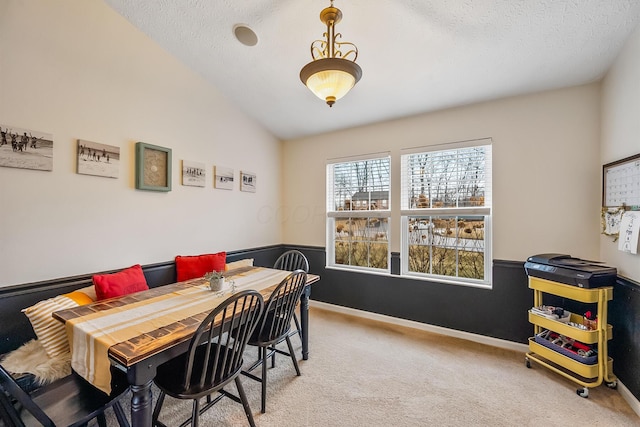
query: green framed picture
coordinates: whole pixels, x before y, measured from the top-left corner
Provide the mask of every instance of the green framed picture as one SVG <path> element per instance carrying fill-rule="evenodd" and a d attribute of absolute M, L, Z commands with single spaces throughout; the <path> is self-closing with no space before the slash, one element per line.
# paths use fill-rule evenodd
<path fill-rule="evenodd" d="M 172 153 L 171 149 L 141 142 L 136 142 L 136 189 L 151 191 L 159 191 L 166 192 L 171 191 L 171 175 Z"/>

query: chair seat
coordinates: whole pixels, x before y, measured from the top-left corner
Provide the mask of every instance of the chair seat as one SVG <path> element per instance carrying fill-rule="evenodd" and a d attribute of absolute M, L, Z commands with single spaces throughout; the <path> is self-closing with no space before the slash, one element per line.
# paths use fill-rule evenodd
<path fill-rule="evenodd" d="M 284 340 L 283 334 L 278 334 L 278 338 L 274 339 L 273 338 L 269 328 L 256 328 L 252 334 L 249 339 L 248 344 L 254 346 L 263 346 L 278 343 Z M 274 314 L 272 310 L 269 314 L 268 312 L 261 321 L 265 324 L 270 325 L 274 324 Z M 287 324 L 288 326 L 284 332 L 284 333 L 288 333 L 290 329 L 290 324 Z"/>
<path fill-rule="evenodd" d="M 185 388 L 185 381 L 183 375 L 176 375 L 177 372 L 184 373 L 188 355 L 185 353 L 159 366 L 154 380 L 157 386 L 167 394 L 173 397 L 181 399 L 189 399 L 202 397 L 211 393 L 211 389 L 222 383 L 228 382 L 234 378 L 240 369 L 240 367 L 226 378 L 222 378 L 220 374 L 224 369 L 217 369 L 215 377 L 200 386 L 197 378 L 201 375 L 205 360 L 206 346 L 201 345 L 196 350 L 193 365 L 191 387 Z M 217 368 L 221 367 L 221 361 L 224 360 L 221 353 L 219 362 Z M 215 352 L 216 345 L 212 345 L 210 352 Z M 209 365 L 209 372 L 211 372 L 213 365 Z M 228 349 L 229 356 L 231 356 L 232 351 Z"/>
<path fill-rule="evenodd" d="M 31 400 L 49 416 L 56 426 L 80 426 L 94 418 L 116 402 L 118 397 L 129 387 L 126 381 L 112 381 L 112 395 L 106 394 L 93 386 L 73 371 L 72 374 L 37 389 L 30 394 Z M 23 410 L 20 415 L 25 425 L 40 425 L 28 411 Z"/>
<path fill-rule="evenodd" d="M 37 380 L 35 375 L 31 373 L 10 373 L 15 380 L 18 385 L 27 393 L 31 393 L 37 389 L 41 386 L 40 382 Z"/>

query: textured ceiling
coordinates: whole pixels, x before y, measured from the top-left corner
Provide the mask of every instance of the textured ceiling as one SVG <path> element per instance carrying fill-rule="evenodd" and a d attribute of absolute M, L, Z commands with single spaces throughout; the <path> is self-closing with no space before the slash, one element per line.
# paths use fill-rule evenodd
<path fill-rule="evenodd" d="M 331 108 L 305 88 L 299 78 L 299 70 L 311 60 L 309 43 L 322 37 L 325 28 L 319 19 L 319 12 L 330 4 L 328 0 L 106 0 L 107 4 L 190 68 L 200 74 L 241 109 L 281 139 L 291 139 L 431 111 L 509 96 L 588 83 L 601 79 L 640 20 L 640 0 L 335 0 L 334 5 L 342 10 L 343 18 L 336 28 L 343 35 L 342 40 L 354 43 L 359 48 L 358 64 L 363 68 L 363 77 L 353 90 Z M 258 44 L 252 47 L 243 46 L 234 36 L 233 29 L 236 24 L 246 24 L 258 34 Z"/>

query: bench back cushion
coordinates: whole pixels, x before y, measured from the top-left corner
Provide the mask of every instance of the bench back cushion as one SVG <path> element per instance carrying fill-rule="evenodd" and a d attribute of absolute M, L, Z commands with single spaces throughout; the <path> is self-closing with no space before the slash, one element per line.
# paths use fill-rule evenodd
<path fill-rule="evenodd" d="M 214 254 L 205 254 L 193 256 L 176 256 L 175 261 L 177 277 L 177 281 L 181 282 L 187 280 L 202 277 L 206 273 L 214 271 L 224 271 L 226 262 L 226 252 L 219 252 Z"/>
<path fill-rule="evenodd" d="M 34 305 L 25 309 L 24 312 L 29 319 L 36 335 L 42 346 L 50 357 L 54 358 L 70 351 L 64 324 L 52 317 L 52 313 L 56 311 L 77 307 L 77 303 L 67 296 L 59 295 L 59 296 L 41 301 Z"/>
<path fill-rule="evenodd" d="M 149 289 L 142 269 L 140 263 L 116 273 L 98 275 L 94 275 L 92 279 L 95 287 L 97 298 L 99 300 L 125 295 Z"/>

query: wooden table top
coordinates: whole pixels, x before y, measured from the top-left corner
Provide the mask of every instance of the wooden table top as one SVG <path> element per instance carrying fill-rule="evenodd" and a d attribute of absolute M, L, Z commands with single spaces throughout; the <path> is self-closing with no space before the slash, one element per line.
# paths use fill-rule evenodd
<path fill-rule="evenodd" d="M 188 317 L 179 321 L 140 335 L 109 347 L 109 356 L 113 359 L 127 367 L 176 345 L 189 340 L 199 325 L 211 311 L 207 310 L 194 316 Z M 190 287 L 203 285 L 205 281 L 204 277 L 154 288 L 128 295 L 95 302 L 90 304 L 60 311 L 54 312 L 53 317 L 63 322 L 80 317 L 147 300 L 160 296 L 169 294 Z M 225 272 L 225 277 L 230 277 L 256 269 L 265 269 L 261 267 L 244 267 Z M 259 291 L 265 300 L 269 297 L 271 293 L 280 282 L 280 281 Z M 318 281 L 320 277 L 312 274 L 307 274 L 307 286 Z"/>

